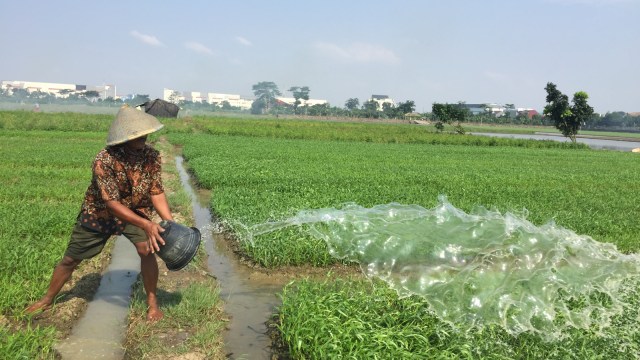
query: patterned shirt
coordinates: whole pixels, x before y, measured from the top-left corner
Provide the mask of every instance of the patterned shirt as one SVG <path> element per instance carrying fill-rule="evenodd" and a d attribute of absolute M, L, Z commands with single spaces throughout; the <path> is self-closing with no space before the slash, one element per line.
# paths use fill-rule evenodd
<path fill-rule="evenodd" d="M 85 198 L 78 218 L 84 227 L 107 234 L 121 234 L 126 224 L 110 213 L 106 206 L 106 202 L 113 200 L 118 201 L 141 217 L 149 219 L 154 211 L 151 196 L 160 194 L 164 192 L 161 177 L 161 158 L 159 152 L 146 144 L 144 148 L 138 154 L 127 152 L 123 146 L 109 146 L 98 153 L 93 163 L 93 173 L 92 180 L 85 194 Z"/>

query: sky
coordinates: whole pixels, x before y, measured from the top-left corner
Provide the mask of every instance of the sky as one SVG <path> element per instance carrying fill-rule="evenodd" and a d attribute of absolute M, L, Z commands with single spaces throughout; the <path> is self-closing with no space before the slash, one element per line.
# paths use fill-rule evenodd
<path fill-rule="evenodd" d="M 418 112 L 429 112 L 433 103 L 508 103 L 542 112 L 546 94 L 544 87 L 550 81 L 571 98 L 576 91 L 589 93 L 589 103 L 599 114 L 615 111 L 640 112 L 640 0 L 342 0 L 146 1 L 0 0 L 0 80 L 10 80 L 116 86 L 118 95 L 147 94 L 152 98 L 161 98 L 163 89 L 233 94 L 253 98 L 252 86 L 262 81 L 273 81 L 285 97 L 293 96 L 287 90 L 294 86 L 309 86 L 311 98 L 327 100 L 333 106 L 343 107 L 348 98 L 358 98 L 362 105 L 372 94 L 389 96 L 397 102 L 414 101 Z"/>

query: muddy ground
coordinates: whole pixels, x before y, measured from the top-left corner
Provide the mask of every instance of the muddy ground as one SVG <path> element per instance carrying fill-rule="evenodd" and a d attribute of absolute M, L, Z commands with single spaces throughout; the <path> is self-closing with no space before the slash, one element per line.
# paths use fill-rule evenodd
<path fill-rule="evenodd" d="M 113 246 L 113 242 L 109 242 L 101 254 L 87 261 L 82 262 L 73 274 L 70 280 L 65 284 L 52 308 L 37 315 L 32 318 L 30 324 L 32 326 L 52 326 L 56 328 L 59 340 L 69 336 L 76 321 L 81 318 L 87 307 L 88 302 L 92 300 L 100 284 L 102 274 L 109 264 L 111 260 L 111 250 Z"/>

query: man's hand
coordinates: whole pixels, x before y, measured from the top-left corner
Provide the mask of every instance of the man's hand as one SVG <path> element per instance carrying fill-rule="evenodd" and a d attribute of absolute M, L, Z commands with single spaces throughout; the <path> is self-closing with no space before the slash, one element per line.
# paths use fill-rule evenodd
<path fill-rule="evenodd" d="M 147 248 L 152 253 L 154 253 L 160 249 L 159 245 L 163 245 L 166 243 L 159 234 L 165 231 L 160 225 L 138 215 L 128 208 L 119 202 L 112 200 L 105 203 L 110 212 L 123 221 L 130 223 L 141 228 L 145 231 L 147 238 Z"/>
<path fill-rule="evenodd" d="M 159 244 L 161 245 L 165 245 L 165 241 L 162 238 L 160 234 L 165 231 L 160 225 L 151 221 L 148 221 L 143 228 L 147 236 L 147 245 L 149 250 L 153 253 L 160 250 Z"/>

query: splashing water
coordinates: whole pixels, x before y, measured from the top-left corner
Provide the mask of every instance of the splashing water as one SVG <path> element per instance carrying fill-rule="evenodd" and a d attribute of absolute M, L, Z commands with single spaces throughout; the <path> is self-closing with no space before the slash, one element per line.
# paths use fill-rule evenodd
<path fill-rule="evenodd" d="M 609 326 L 612 317 L 621 313 L 625 305 L 621 299 L 621 283 L 640 273 L 640 260 L 638 256 L 619 253 L 614 245 L 598 242 L 587 236 L 582 236 L 551 223 L 538 227 L 523 218 L 510 213 L 503 214 L 480 207 L 468 214 L 456 208 L 440 195 L 438 205 L 432 209 L 394 203 L 367 208 L 348 203 L 341 209 L 324 209 L 301 211 L 296 216 L 283 221 L 258 224 L 248 228 L 248 239 L 287 227 L 305 225 L 311 235 L 326 242 L 332 256 L 358 262 L 366 276 L 381 278 L 401 296 L 419 295 L 426 299 L 437 316 L 464 329 L 493 324 L 500 325 L 513 336 L 529 330 L 548 340 L 561 339 L 563 330 L 570 327 L 601 330 Z"/>

